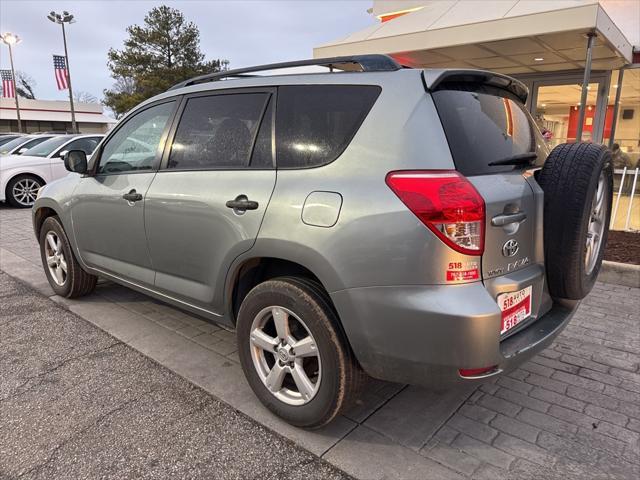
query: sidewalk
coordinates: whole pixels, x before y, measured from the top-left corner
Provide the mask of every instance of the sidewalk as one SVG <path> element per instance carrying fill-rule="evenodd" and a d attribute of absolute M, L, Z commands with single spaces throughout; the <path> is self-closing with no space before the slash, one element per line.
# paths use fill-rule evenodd
<path fill-rule="evenodd" d="M 89 298 L 73 301 L 52 297 L 55 301 L 262 424 L 355 477 L 373 479 L 536 478 L 580 479 L 587 478 L 635 478 L 640 475 L 640 325 L 640 289 L 598 283 L 565 331 L 550 348 L 509 375 L 476 389 L 439 391 L 374 381 L 355 407 L 323 430 L 308 432 L 288 426 L 270 414 L 256 400 L 244 380 L 237 361 L 234 334 L 125 288 L 106 282 Z M 0 269 L 23 280 L 47 295 L 52 295 L 42 270 L 28 212 L 0 208 Z"/>

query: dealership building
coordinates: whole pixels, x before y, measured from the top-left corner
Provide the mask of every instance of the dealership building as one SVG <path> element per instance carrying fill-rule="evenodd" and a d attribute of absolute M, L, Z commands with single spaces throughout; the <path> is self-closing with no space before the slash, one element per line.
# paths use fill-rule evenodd
<path fill-rule="evenodd" d="M 29 133 L 49 131 L 62 132 L 71 131 L 71 120 L 70 103 L 66 101 L 56 101 L 34 100 L 19 98 L 20 114 L 23 130 Z M 102 105 L 95 103 L 74 102 L 75 115 L 78 129 L 81 133 L 103 133 L 109 130 L 116 120 L 104 114 Z M 15 98 L 0 98 L 0 132 L 18 132 Z"/>
<path fill-rule="evenodd" d="M 375 0 L 370 11 L 375 21 L 373 25 L 339 40 L 314 48 L 315 58 L 372 53 L 390 54 L 401 64 L 421 68 L 462 68 L 487 69 L 517 77 L 529 87 L 528 107 L 540 125 L 548 131 L 553 145 L 576 140 L 582 116 L 582 140 L 610 143 L 617 142 L 636 166 L 640 152 L 640 2 L 636 0 L 562 0 L 552 1 L 510 0 L 493 1 L 475 0 L 451 0 L 393 1 Z M 580 105 L 583 92 L 587 95 L 585 105 Z"/>
<path fill-rule="evenodd" d="M 616 156 L 615 194 L 611 229 L 640 231 L 640 21 L 640 0 L 374 0 L 369 12 L 373 18 L 373 25 L 339 40 L 313 48 L 315 58 L 369 54 L 389 54 L 403 65 L 420 68 L 484 69 L 514 76 L 526 84 L 530 91 L 526 104 L 551 146 L 578 140 L 603 143 L 611 147 L 617 142 L 621 150 Z M 628 168 L 619 168 L 623 162 Z"/>

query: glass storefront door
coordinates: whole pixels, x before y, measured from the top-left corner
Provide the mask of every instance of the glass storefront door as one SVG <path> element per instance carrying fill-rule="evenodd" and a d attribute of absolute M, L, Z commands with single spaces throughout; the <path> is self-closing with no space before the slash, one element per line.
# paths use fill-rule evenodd
<path fill-rule="evenodd" d="M 552 147 L 561 143 L 578 141 L 577 136 L 582 85 L 582 76 L 577 75 L 555 79 L 551 78 L 536 80 L 530 83 L 532 93 L 531 104 L 531 111 L 547 141 Z M 602 116 L 606 106 L 606 94 L 609 86 L 605 75 L 592 75 L 591 82 L 588 86 L 588 90 L 582 136 L 582 141 L 603 142 L 603 122 Z"/>
<path fill-rule="evenodd" d="M 576 138 L 579 118 L 579 108 L 581 96 L 581 85 L 545 85 L 538 88 L 538 92 L 535 119 L 548 142 L 552 146 L 568 142 L 575 142 Z M 593 131 L 597 99 L 597 84 L 593 83 L 588 85 L 587 109 L 584 122 L 582 140 L 590 142 L 593 138 Z"/>
<path fill-rule="evenodd" d="M 619 72 L 615 72 L 612 76 L 610 93 L 607 109 L 604 138 L 606 144 L 611 146 L 614 171 L 614 208 L 612 214 L 611 228 L 617 230 L 640 231 L 640 172 L 638 168 L 640 164 L 640 66 L 635 66 L 624 70 L 622 85 L 618 85 Z M 614 105 L 618 88 L 621 88 L 616 122 L 612 140 L 612 132 Z"/>
<path fill-rule="evenodd" d="M 587 94 L 582 140 L 611 145 L 613 152 L 614 176 L 614 206 L 611 225 L 612 229 L 621 230 L 640 231 L 640 170 L 636 175 L 636 168 L 640 167 L 640 67 L 625 68 L 615 129 L 612 133 L 615 102 L 618 85 L 618 72 L 592 72 Z M 531 90 L 527 105 L 551 148 L 562 143 L 578 141 L 577 136 L 581 95 L 582 73 L 565 72 L 555 74 L 527 76 L 521 78 Z"/>
<path fill-rule="evenodd" d="M 640 165 L 640 67 L 625 69 L 622 83 L 615 131 L 612 143 L 619 145 L 614 150 L 620 150 L 616 164 L 616 168 L 634 168 Z M 614 106 L 618 85 L 618 72 L 614 72 L 611 82 L 611 88 L 607 108 L 607 118 L 605 124 L 604 140 L 608 145 L 611 134 L 611 127 L 613 118 Z"/>

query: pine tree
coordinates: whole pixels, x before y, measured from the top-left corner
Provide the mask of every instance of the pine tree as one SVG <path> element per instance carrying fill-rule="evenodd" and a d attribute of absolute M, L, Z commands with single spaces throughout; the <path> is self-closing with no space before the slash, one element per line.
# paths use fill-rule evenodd
<path fill-rule="evenodd" d="M 146 15 L 143 26 L 134 25 L 127 28 L 128 37 L 122 50 L 110 49 L 108 53 L 108 66 L 116 82 L 112 89 L 104 91 L 105 98 L 104 103 L 113 110 L 116 116 L 120 116 L 142 101 L 166 90 L 171 86 L 181 81 L 194 76 L 227 69 L 229 61 L 219 59 L 208 61 L 200 50 L 200 36 L 198 28 L 193 22 L 187 22 L 182 12 L 176 9 L 164 6 L 154 8 Z"/>

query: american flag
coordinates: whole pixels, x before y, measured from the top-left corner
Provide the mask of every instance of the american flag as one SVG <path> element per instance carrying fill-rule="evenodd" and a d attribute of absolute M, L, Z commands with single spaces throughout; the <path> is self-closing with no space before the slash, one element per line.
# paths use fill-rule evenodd
<path fill-rule="evenodd" d="M 2 81 L 2 98 L 15 98 L 15 85 L 13 77 L 11 70 L 0 70 L 0 74 Z"/>
<path fill-rule="evenodd" d="M 60 90 L 68 89 L 68 76 L 66 60 L 65 56 L 53 55 L 53 60 L 55 76 L 57 84 L 57 88 Z"/>

